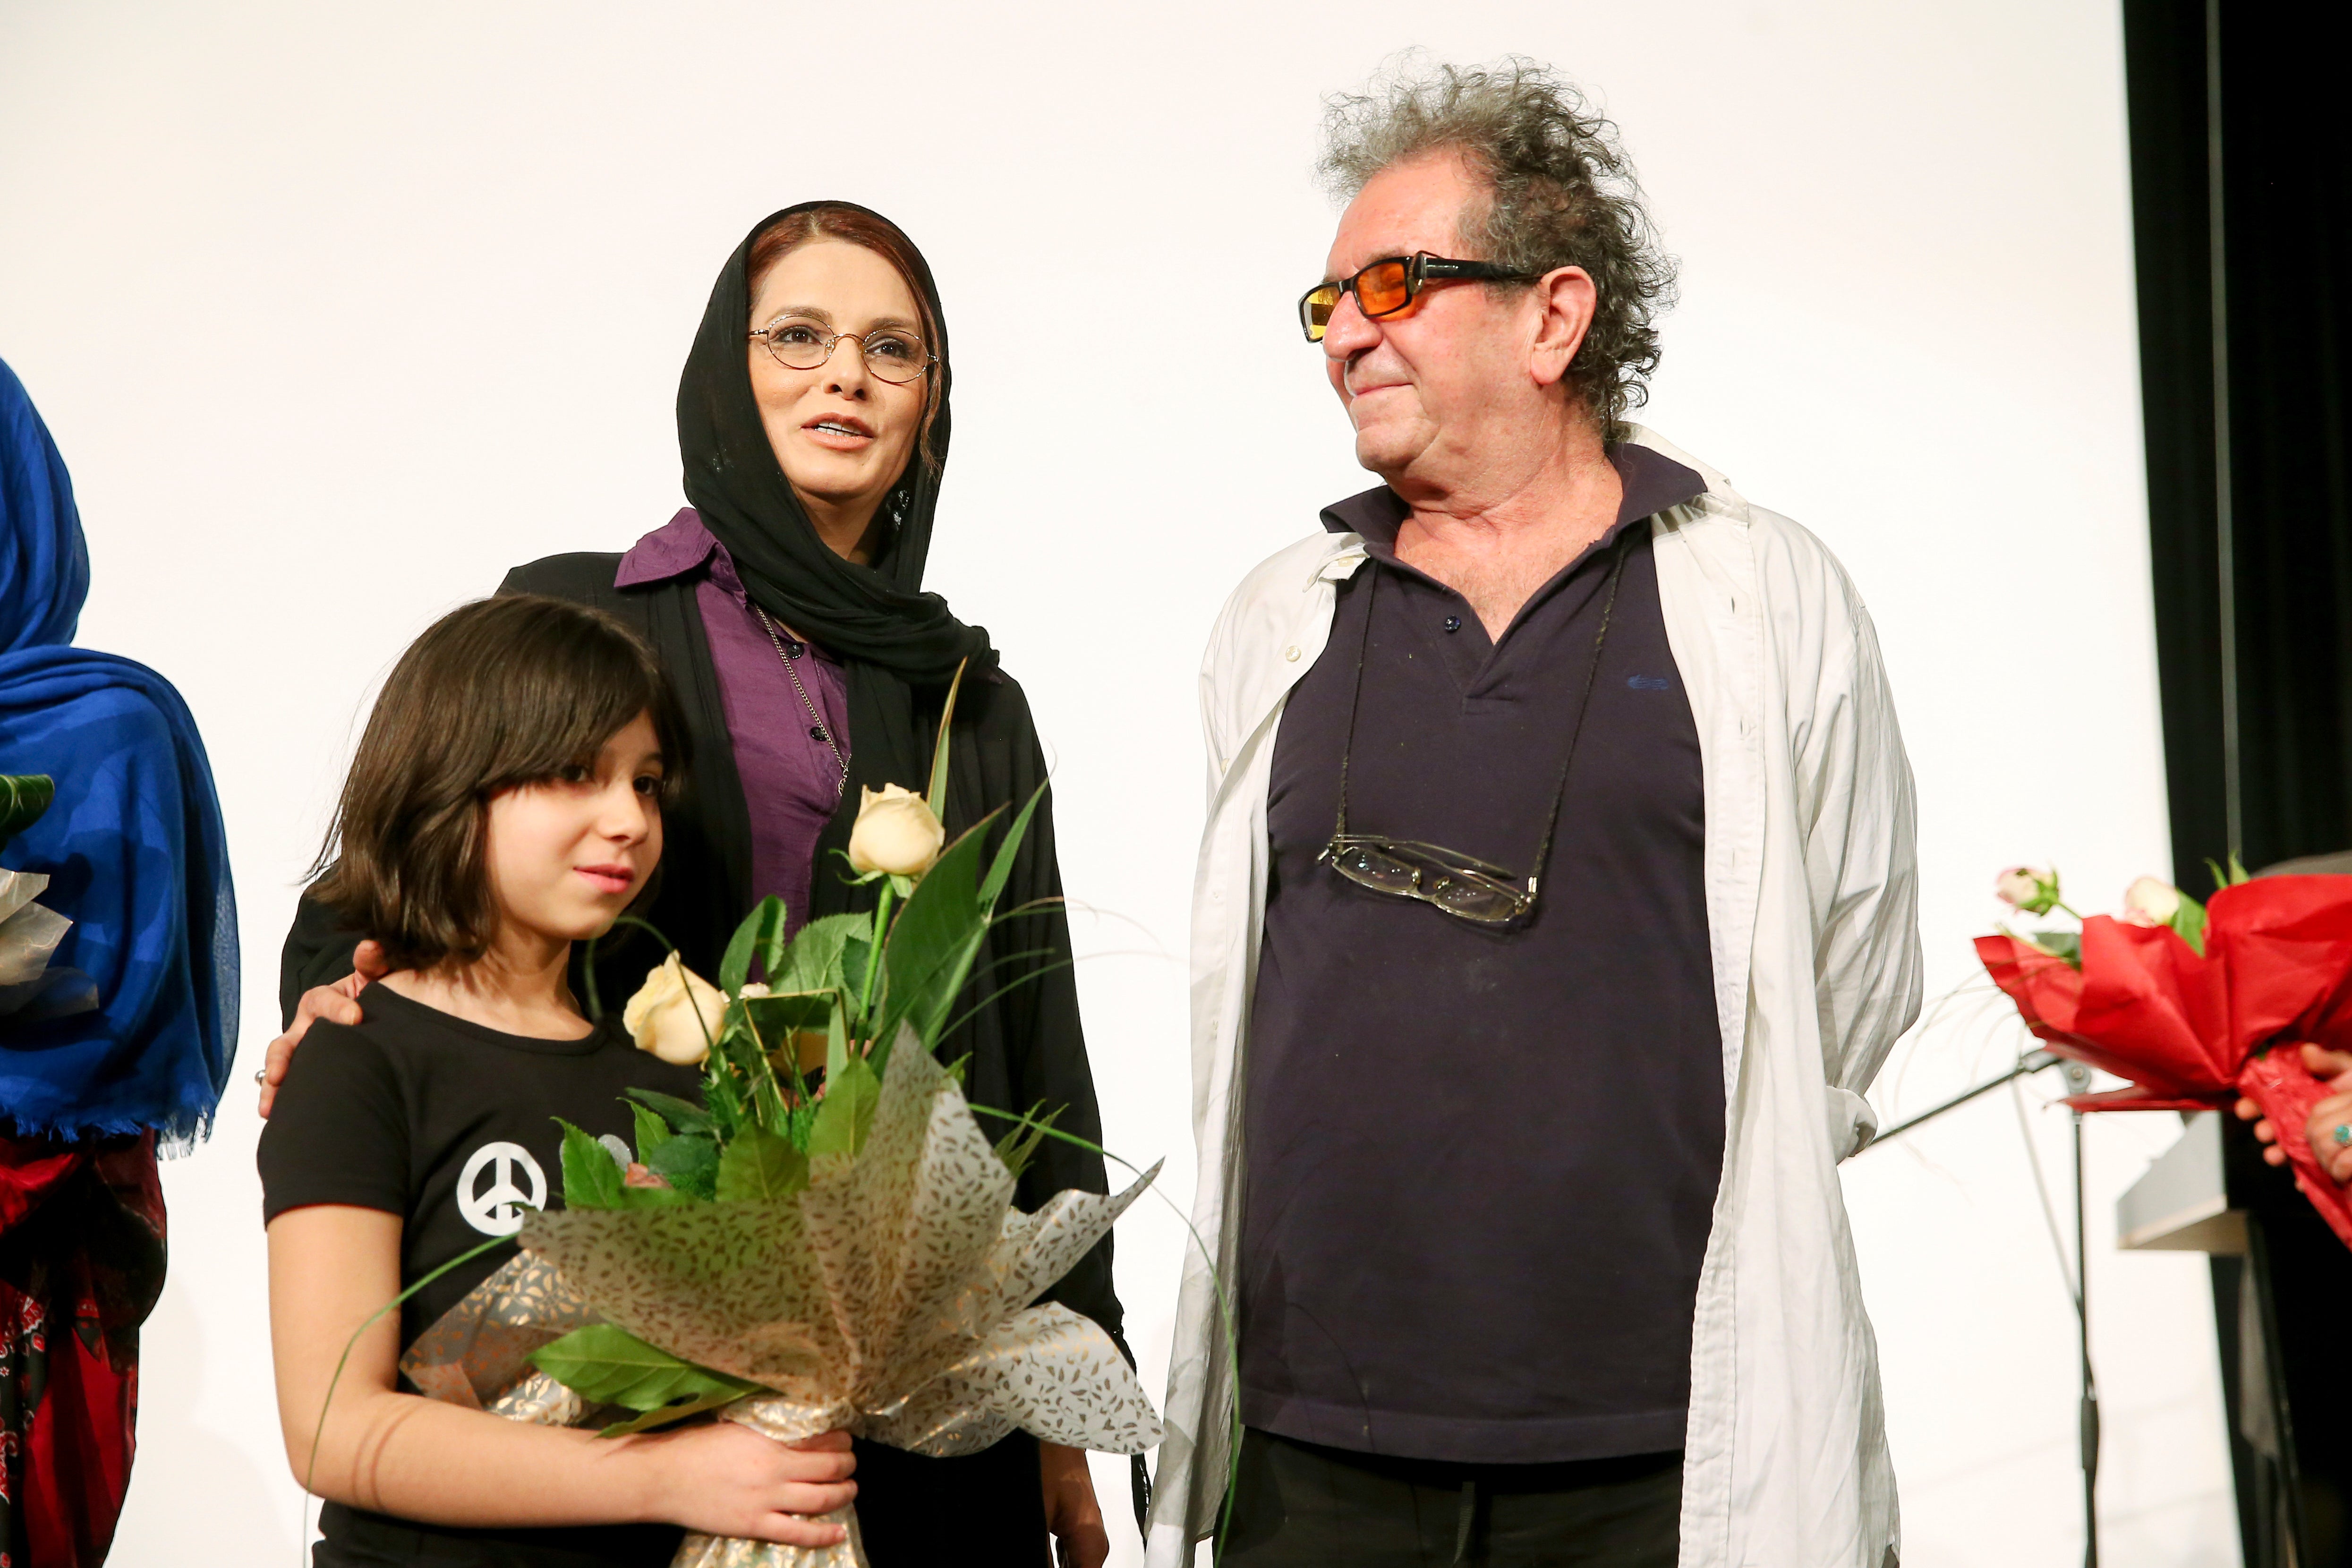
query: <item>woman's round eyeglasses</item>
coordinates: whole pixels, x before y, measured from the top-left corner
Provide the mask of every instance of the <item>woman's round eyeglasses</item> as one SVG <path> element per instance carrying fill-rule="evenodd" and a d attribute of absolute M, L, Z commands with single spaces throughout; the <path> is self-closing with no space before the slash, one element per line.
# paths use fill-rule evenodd
<path fill-rule="evenodd" d="M 750 331 L 749 338 L 761 342 L 772 358 L 782 365 L 797 370 L 814 370 L 826 363 L 843 339 L 856 342 L 867 370 L 879 380 L 899 385 L 919 379 L 935 361 L 919 336 L 899 329 L 883 327 L 864 334 L 834 332 L 804 319 L 785 319 Z"/>

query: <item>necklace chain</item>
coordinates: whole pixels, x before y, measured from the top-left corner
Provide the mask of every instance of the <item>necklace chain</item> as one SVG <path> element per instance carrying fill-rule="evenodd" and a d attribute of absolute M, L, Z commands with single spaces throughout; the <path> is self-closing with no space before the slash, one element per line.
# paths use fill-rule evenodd
<path fill-rule="evenodd" d="M 834 726 L 828 723 L 813 700 L 798 673 L 797 662 L 786 650 L 777 625 L 761 606 L 754 605 L 754 611 L 775 649 L 795 690 L 813 722 L 814 729 L 824 738 L 840 769 L 835 795 L 845 794 L 849 773 L 849 765 L 834 735 Z M 804 648 L 807 645 L 796 637 L 795 640 Z"/>

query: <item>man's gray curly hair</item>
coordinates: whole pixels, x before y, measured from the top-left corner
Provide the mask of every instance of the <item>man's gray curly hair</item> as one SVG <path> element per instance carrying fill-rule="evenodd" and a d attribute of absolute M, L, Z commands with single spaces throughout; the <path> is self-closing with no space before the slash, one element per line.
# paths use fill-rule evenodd
<path fill-rule="evenodd" d="M 1635 176 L 1612 122 L 1593 110 L 1577 88 L 1534 60 L 1512 55 L 1489 67 L 1424 66 L 1410 59 L 1360 93 L 1338 93 L 1327 100 L 1324 154 L 1317 170 L 1339 200 L 1350 199 L 1382 169 L 1422 153 L 1457 149 L 1486 176 L 1491 193 L 1483 211 L 1464 212 L 1459 227 L 1474 256 L 1535 276 L 1567 265 L 1582 267 L 1597 287 L 1596 312 L 1570 369 L 1570 377 L 1610 442 L 1625 437 L 1625 412 L 1647 401 L 1646 381 L 1661 355 L 1654 317 L 1674 302 L 1675 262 L 1660 251 Z"/>

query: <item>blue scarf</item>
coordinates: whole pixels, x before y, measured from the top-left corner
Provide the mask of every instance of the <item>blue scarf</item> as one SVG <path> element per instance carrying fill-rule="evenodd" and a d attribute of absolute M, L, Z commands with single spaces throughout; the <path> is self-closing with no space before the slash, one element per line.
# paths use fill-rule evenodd
<path fill-rule="evenodd" d="M 0 773 L 53 775 L 58 795 L 46 815 L 0 850 L 0 867 L 51 876 L 40 902 L 75 921 L 52 961 L 91 976 L 100 1003 L 96 1012 L 0 1028 L 0 1133 L 76 1137 L 152 1131 L 183 1145 L 205 1135 L 228 1076 L 237 1023 L 238 954 L 234 904 L 221 814 L 204 746 L 184 701 L 164 678 L 130 659 L 69 647 L 89 587 L 89 557 L 64 463 L 20 381 L 0 362 Z"/>

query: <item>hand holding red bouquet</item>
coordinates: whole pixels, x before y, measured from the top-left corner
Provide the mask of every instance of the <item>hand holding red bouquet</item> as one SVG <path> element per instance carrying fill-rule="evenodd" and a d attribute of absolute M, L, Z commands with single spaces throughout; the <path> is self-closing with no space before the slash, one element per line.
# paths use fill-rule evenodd
<path fill-rule="evenodd" d="M 2301 1060 L 2301 1042 L 2352 1050 L 2352 876 L 2296 876 L 2245 880 L 2242 871 L 2206 905 L 2148 878 L 2133 884 L 2124 918 L 2095 915 L 2082 919 L 2080 931 L 1979 937 L 1978 955 L 2032 1028 L 2053 1051 L 2132 1080 L 2136 1088 L 2071 1100 L 2082 1110 L 2213 1110 L 2242 1094 L 2254 1100 L 2277 1129 L 2301 1190 L 2347 1246 L 2352 1246 L 2352 1201 L 2321 1166 L 2301 1131 L 2327 1089 Z M 2004 900 L 2030 914 L 2063 909 L 2055 874 L 2018 868 L 2003 874 L 2000 889 Z"/>

